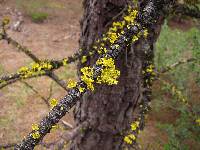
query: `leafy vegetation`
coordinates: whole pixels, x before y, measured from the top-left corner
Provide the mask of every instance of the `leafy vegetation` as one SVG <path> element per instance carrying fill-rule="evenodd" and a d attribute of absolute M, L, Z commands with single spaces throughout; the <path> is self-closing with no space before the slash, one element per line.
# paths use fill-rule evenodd
<path fill-rule="evenodd" d="M 163 27 L 161 34 L 157 43 L 156 48 L 155 63 L 158 69 L 164 68 L 182 59 L 186 59 L 192 57 L 197 59 L 197 62 L 184 64 L 174 69 L 168 73 L 162 76 L 161 78 L 170 84 L 163 84 L 159 81 L 159 88 L 155 89 L 153 105 L 153 114 L 159 113 L 159 115 L 163 113 L 172 113 L 173 118 L 166 118 L 158 119 L 157 128 L 161 130 L 161 132 L 166 133 L 168 141 L 163 142 L 163 150 L 197 150 L 200 146 L 200 137 L 198 133 L 200 133 L 200 125 L 195 121 L 199 118 L 200 110 L 200 105 L 198 92 L 194 92 L 200 90 L 200 87 L 198 86 L 199 80 L 200 68 L 199 70 L 200 64 L 199 62 L 200 58 L 199 51 L 200 53 L 200 29 L 194 27 L 187 31 L 182 31 L 178 29 L 172 29 L 168 26 L 166 21 Z M 187 100 L 188 104 L 181 103 L 178 99 L 173 93 L 169 85 L 176 87 Z M 163 116 L 167 117 L 167 114 L 163 115 Z"/>

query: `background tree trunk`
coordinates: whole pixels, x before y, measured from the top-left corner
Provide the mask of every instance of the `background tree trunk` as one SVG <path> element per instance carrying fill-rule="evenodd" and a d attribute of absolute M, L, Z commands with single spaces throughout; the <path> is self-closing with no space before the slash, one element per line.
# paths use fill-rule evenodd
<path fill-rule="evenodd" d="M 141 101 L 143 87 L 142 89 L 143 78 L 141 74 L 145 60 L 143 49 L 147 48 L 151 50 L 152 54 L 153 44 L 160 30 L 160 25 L 156 25 L 151 31 L 149 40 L 147 41 L 141 39 L 137 43 L 126 49 L 124 49 L 125 52 L 117 59 L 116 64 L 117 67 L 121 72 L 118 84 L 113 86 L 103 85 L 97 85 L 94 92 L 85 94 L 83 98 L 76 106 L 74 113 L 74 117 L 77 125 L 79 125 L 85 121 L 89 121 L 89 128 L 82 129 L 81 133 L 72 141 L 70 149 L 73 150 L 118 150 L 122 149 L 124 133 L 130 126 L 130 124 L 133 120 L 135 109 L 139 101 Z M 84 8 L 84 13 L 81 25 L 82 33 L 80 39 L 80 46 L 86 52 L 90 49 L 97 37 L 107 30 L 106 25 L 114 20 L 111 19 L 118 14 L 131 0 L 84 0 L 83 4 Z M 88 58 L 87 65 L 95 63 L 96 57 Z M 83 66 L 79 64 L 79 69 Z"/>

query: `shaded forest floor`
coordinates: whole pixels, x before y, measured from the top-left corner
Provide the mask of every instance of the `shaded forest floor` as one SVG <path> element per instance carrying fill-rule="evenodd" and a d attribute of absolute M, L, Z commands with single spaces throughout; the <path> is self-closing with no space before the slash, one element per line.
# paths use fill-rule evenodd
<path fill-rule="evenodd" d="M 81 0 L 34 0 L 32 5 L 25 3 L 25 0 L 8 0 L 5 2 L 0 4 L 0 20 L 5 16 L 11 17 L 11 25 L 15 23 L 21 16 L 23 21 L 18 33 L 18 31 L 8 30 L 9 35 L 24 45 L 31 49 L 33 53 L 41 59 L 60 59 L 72 55 L 78 47 L 78 41 L 80 33 L 79 25 L 79 21 L 82 15 Z M 15 143 L 20 141 L 31 129 L 31 124 L 36 123 L 49 111 L 42 99 L 29 88 L 21 82 L 17 82 L 5 88 L 0 91 L 0 100 L 1 104 L 0 115 L 0 145 L 2 144 Z M 168 139 L 166 134 L 157 127 L 157 121 L 169 122 L 173 122 L 176 114 L 171 110 L 167 109 L 159 113 L 152 111 L 147 123 L 146 129 L 142 132 L 140 140 L 143 149 L 154 150 L 163 150 L 163 145 Z M 18 68 L 30 64 L 32 60 L 5 42 L 0 41 L 0 75 L 16 72 Z M 31 85 L 44 97 L 48 97 L 52 88 L 51 98 L 61 99 L 65 95 L 65 91 L 54 82 L 47 77 L 41 77 L 25 81 Z M 72 64 L 56 71 L 56 74 L 62 79 L 66 81 L 71 78 L 76 78 L 76 64 Z M 45 137 L 44 141 L 48 143 L 55 141 L 60 136 L 61 129 L 57 129 Z M 34 11 L 38 11 L 46 14 L 48 18 L 41 21 L 34 20 Z M 73 125 L 72 111 L 62 119 Z M 200 89 L 193 86 L 193 90 L 196 91 L 196 97 L 200 97 L 198 92 Z M 155 85 L 155 91 L 161 87 Z M 177 26 L 177 24 L 173 24 L 173 26 Z M 41 147 L 36 148 L 41 150 Z"/>

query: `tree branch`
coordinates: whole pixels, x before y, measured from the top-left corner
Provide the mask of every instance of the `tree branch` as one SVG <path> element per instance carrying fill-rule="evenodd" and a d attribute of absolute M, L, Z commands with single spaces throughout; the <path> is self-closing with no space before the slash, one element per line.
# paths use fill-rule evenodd
<path fill-rule="evenodd" d="M 47 75 L 51 75 L 52 76 L 54 80 L 59 80 L 56 76 L 49 74 L 54 70 L 60 68 L 62 65 L 63 67 L 63 60 L 59 61 L 49 61 L 51 62 L 45 61 L 40 61 L 40 63 L 35 63 L 34 65 L 40 66 L 40 64 L 45 63 L 47 62 L 49 66 L 50 65 L 52 66 L 49 68 L 45 67 L 35 68 L 34 66 L 27 68 L 29 67 L 24 67 L 28 69 L 25 71 L 20 71 L 21 67 L 20 69 L 18 69 L 17 73 L 12 74 L 10 75 L 2 76 L 0 79 L 0 89 L 19 80 L 24 79 L 31 78 L 39 76 Z M 27 75 L 25 74 L 30 73 Z M 62 83 L 63 85 L 65 84 L 63 83 Z M 59 82 L 61 82 L 60 80 Z"/>
<path fill-rule="evenodd" d="M 23 46 L 19 43 L 7 35 L 5 27 L 6 25 L 3 21 L 1 26 L 2 28 L 2 32 L 0 34 L 0 40 L 5 40 L 9 43 L 7 44 L 10 44 L 17 48 L 18 50 L 23 52 L 24 53 L 35 62 L 38 63 L 40 63 L 40 59 L 30 51 L 27 47 Z M 50 72 L 45 73 L 52 79 L 65 90 L 67 90 L 66 85 L 64 82 L 65 81 L 62 81 L 58 78 L 56 74 L 55 75 L 52 71 Z"/>
<path fill-rule="evenodd" d="M 166 67 L 167 68 L 164 68 L 159 71 L 158 70 L 158 74 L 163 74 L 183 64 L 184 64 L 197 61 L 197 59 L 195 58 L 188 58 L 190 59 L 181 60 L 171 65 Z"/>
<path fill-rule="evenodd" d="M 8 75 L 7 75 L 0 77 L 0 89 L 4 88 L 6 86 L 16 82 L 17 81 L 24 79 L 28 79 L 40 76 L 48 75 L 50 77 L 57 83 L 61 86 L 67 90 L 66 85 L 66 83 L 62 80 L 61 80 L 52 72 L 55 70 L 59 69 L 61 67 L 71 63 L 75 61 L 80 58 L 81 55 L 79 53 L 75 53 L 74 55 L 67 58 L 64 58 L 60 60 L 44 60 L 43 62 L 41 59 L 39 63 L 37 63 L 38 65 L 44 62 L 48 62 L 52 67 L 49 69 L 45 68 L 41 68 L 40 71 L 35 71 L 35 69 L 30 67 L 28 71 L 30 71 L 34 73 L 26 77 L 23 76 L 26 74 L 22 73 L 19 73 L 19 72 Z M 18 70 L 20 70 L 19 68 Z"/>
<path fill-rule="evenodd" d="M 182 91 L 179 90 L 176 85 L 160 78 L 157 79 L 164 85 L 170 88 L 169 89 L 169 90 L 173 97 L 174 96 L 175 96 L 179 102 L 180 102 L 186 106 L 187 106 L 189 112 L 194 116 L 195 116 L 195 113 L 192 106 L 188 101 L 184 95 L 183 95 Z M 175 109 L 172 107 L 171 107 L 171 108 Z"/>
<path fill-rule="evenodd" d="M 44 96 L 43 96 L 32 86 L 26 82 L 24 81 L 20 81 L 27 86 L 29 88 L 42 99 L 49 109 L 50 109 L 50 106 L 49 101 L 51 97 L 49 96 L 47 100 Z M 73 127 L 71 124 L 63 120 L 61 120 L 62 125 L 67 129 L 72 129 Z M 50 90 L 50 94 L 48 95 L 51 95 L 51 88 Z"/>
<path fill-rule="evenodd" d="M 87 121 L 85 121 L 83 122 L 78 126 L 77 127 L 72 129 L 69 131 L 65 131 L 65 132 L 61 134 L 59 139 L 53 142 L 49 143 L 40 142 L 39 145 L 40 145 L 49 149 L 55 150 L 53 149 L 55 149 L 55 145 L 61 146 L 59 145 L 65 145 L 63 144 L 67 141 L 69 141 L 75 138 L 78 134 L 83 133 L 83 131 L 88 129 L 89 125 L 89 122 Z M 17 145 L 17 143 L 7 143 L 9 144 L 1 145 L 0 144 L 0 149 L 8 149 L 13 147 Z"/>
<path fill-rule="evenodd" d="M 23 80 L 23 78 L 21 78 L 16 74 L 12 74 L 14 75 L 10 75 L 12 76 L 10 80 L 9 76 L 5 76 L 0 79 L 0 90 L 1 89 L 5 87 L 18 81 Z M 39 75 L 33 75 L 26 78 L 27 79 L 28 79 L 41 76 L 46 74 L 41 74 Z M 2 78 L 6 77 L 7 79 L 6 80 L 8 81 L 1 80 Z"/>

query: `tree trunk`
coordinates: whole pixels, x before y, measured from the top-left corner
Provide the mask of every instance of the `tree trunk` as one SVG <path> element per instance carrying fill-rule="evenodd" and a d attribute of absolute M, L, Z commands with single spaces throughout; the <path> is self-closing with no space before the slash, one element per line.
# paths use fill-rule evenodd
<path fill-rule="evenodd" d="M 85 121 L 89 121 L 89 127 L 81 130 L 79 135 L 73 139 L 69 150 L 118 150 L 122 149 L 124 135 L 130 127 L 130 124 L 133 120 L 136 107 L 142 98 L 143 88 L 143 81 L 142 72 L 144 64 L 146 61 L 144 54 L 144 49 L 150 50 L 152 55 L 153 44 L 160 31 L 161 22 L 156 24 L 150 32 L 150 40 L 141 39 L 135 44 L 124 49 L 124 53 L 118 57 L 117 61 L 115 62 L 117 67 L 121 72 L 118 84 L 110 86 L 108 85 L 95 85 L 95 91 L 84 95 L 82 100 L 77 103 L 74 113 L 74 117 L 77 125 L 79 125 Z M 84 52 L 89 51 L 95 40 L 107 30 L 106 25 L 113 21 L 112 18 L 116 16 L 131 0 L 84 0 L 83 4 L 85 9 L 81 25 L 82 32 L 80 40 L 80 47 L 84 49 Z M 92 65 L 96 60 L 95 56 L 87 59 L 87 65 Z M 79 69 L 83 66 L 79 64 Z M 150 57 L 151 61 L 152 57 Z"/>

